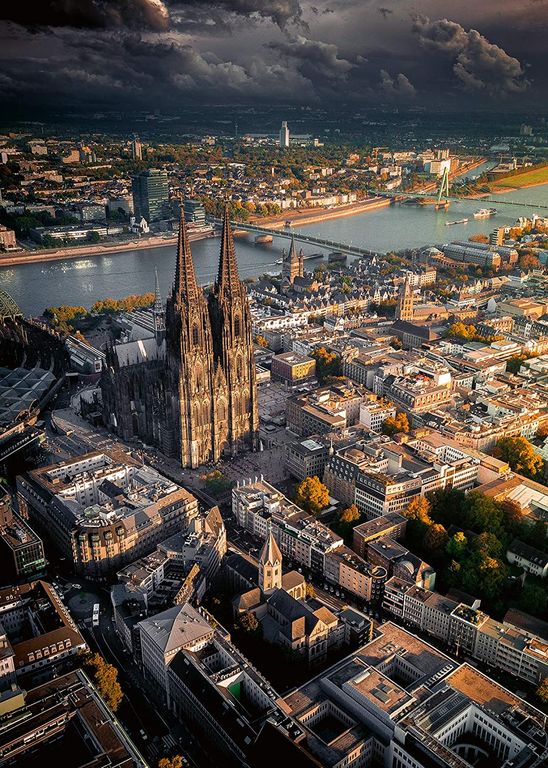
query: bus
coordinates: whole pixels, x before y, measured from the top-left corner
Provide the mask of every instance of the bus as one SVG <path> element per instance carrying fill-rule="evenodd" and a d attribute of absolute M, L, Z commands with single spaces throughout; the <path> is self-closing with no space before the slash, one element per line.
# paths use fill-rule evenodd
<path fill-rule="evenodd" d="M 98 627 L 99 625 L 99 616 L 100 606 L 97 602 L 93 607 L 92 626 L 94 627 Z"/>

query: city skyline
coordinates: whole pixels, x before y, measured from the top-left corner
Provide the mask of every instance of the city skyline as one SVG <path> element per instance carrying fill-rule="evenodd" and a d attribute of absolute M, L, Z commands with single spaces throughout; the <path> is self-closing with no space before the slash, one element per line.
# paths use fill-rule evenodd
<path fill-rule="evenodd" d="M 338 104 L 354 109 L 362 106 L 425 107 L 432 109 L 527 109 L 542 103 L 548 91 L 548 76 L 543 60 L 548 11 L 546 0 L 524 0 L 502 8 L 495 2 L 453 4 L 429 0 L 356 2 L 291 0 L 225 0 L 181 2 L 174 0 L 126 0 L 118 3 L 50 1 L 42 3 L 8 4 L 0 10 L 0 99 L 23 110 L 51 107 L 61 112 L 105 108 L 183 109 L 188 104 L 234 103 L 252 105 L 290 104 L 316 107 Z"/>

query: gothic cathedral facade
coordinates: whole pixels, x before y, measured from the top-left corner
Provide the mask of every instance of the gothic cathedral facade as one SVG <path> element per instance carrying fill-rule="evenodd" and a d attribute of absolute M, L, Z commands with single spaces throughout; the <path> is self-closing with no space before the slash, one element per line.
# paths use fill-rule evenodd
<path fill-rule="evenodd" d="M 181 213 L 174 284 L 166 306 L 164 332 L 142 342 L 137 349 L 123 349 L 136 342 L 112 346 L 107 353 L 107 369 L 101 380 L 104 420 L 124 439 L 140 438 L 158 445 L 166 455 L 178 458 L 183 467 L 194 467 L 257 447 L 259 425 L 256 380 L 250 312 L 246 290 L 238 275 L 234 244 L 227 208 L 224 217 L 217 279 L 207 299 L 196 278 L 184 217 Z M 142 393 L 141 399 L 131 399 L 130 394 L 136 391 Z M 138 359 L 143 350 L 146 360 Z M 157 315 L 157 300 L 154 311 Z"/>

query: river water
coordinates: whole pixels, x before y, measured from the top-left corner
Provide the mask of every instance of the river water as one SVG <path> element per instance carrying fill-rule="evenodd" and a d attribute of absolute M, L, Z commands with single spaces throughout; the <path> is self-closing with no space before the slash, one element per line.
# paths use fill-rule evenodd
<path fill-rule="evenodd" d="M 458 239 L 466 239 L 473 233 L 489 233 L 497 226 L 512 225 L 518 217 L 533 214 L 548 215 L 548 210 L 534 208 L 539 205 L 548 206 L 548 184 L 492 197 L 501 204 L 472 200 L 452 204 L 448 211 L 435 211 L 432 206 L 397 205 L 353 216 L 315 223 L 301 228 L 304 233 L 337 241 L 366 247 L 381 252 L 439 244 Z M 120 298 L 130 294 L 140 294 L 154 289 L 154 270 L 157 266 L 162 292 L 166 296 L 173 279 L 175 256 L 175 245 L 165 247 L 91 256 L 46 263 L 24 264 L 0 269 L 0 287 L 8 292 L 27 315 L 40 315 L 45 307 L 63 304 L 90 306 L 98 299 L 107 297 Z M 271 245 L 256 245 L 252 236 L 235 241 L 241 279 L 280 272 L 281 266 L 275 262 L 280 259 L 282 248 L 288 246 L 288 239 L 276 238 Z M 219 239 L 207 239 L 191 244 L 198 279 L 204 284 L 214 281 L 219 253 Z M 484 206 L 497 208 L 496 217 L 476 221 L 472 216 L 474 211 Z M 446 226 L 446 222 L 469 217 L 468 223 Z M 320 248 L 311 245 L 304 248 L 304 253 L 319 252 Z M 530 204 L 526 206 L 506 204 L 511 201 Z M 309 268 L 318 262 L 310 261 L 304 266 Z"/>

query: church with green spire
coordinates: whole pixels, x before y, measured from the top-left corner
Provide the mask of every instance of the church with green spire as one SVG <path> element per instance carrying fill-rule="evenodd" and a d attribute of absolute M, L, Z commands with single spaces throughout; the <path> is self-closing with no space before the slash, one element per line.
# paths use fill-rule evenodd
<path fill-rule="evenodd" d="M 113 345 L 107 350 L 107 363 L 101 382 L 104 422 L 124 440 L 138 439 L 157 446 L 165 455 L 177 458 L 183 467 L 195 467 L 257 447 L 259 424 L 255 367 L 250 313 L 246 289 L 239 278 L 230 220 L 226 209 L 223 224 L 218 273 L 214 286 L 207 299 L 197 281 L 184 217 L 181 213 L 174 282 L 162 317 L 162 304 L 157 284 L 153 311 L 155 331 L 154 338 Z"/>

